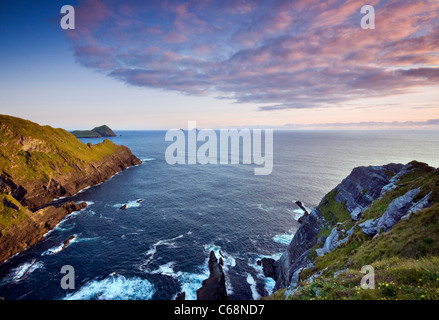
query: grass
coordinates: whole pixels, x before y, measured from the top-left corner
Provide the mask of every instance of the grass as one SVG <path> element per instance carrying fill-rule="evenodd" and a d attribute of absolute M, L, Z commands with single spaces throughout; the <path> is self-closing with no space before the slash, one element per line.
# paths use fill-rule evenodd
<path fill-rule="evenodd" d="M 349 269 L 340 274 L 336 277 L 330 277 L 322 276 L 318 278 L 312 283 L 304 281 L 300 283 L 301 289 L 286 298 L 290 300 L 404 300 L 439 300 L 439 257 L 435 256 L 430 256 L 419 259 L 404 259 L 397 257 L 376 261 L 373 265 L 375 277 L 375 289 L 365 289 L 361 288 L 361 280 L 364 275 L 360 270 L 354 269 Z"/>
<path fill-rule="evenodd" d="M 95 145 L 87 145 L 81 142 L 70 133 L 63 129 L 56 129 L 49 126 L 41 126 L 30 121 L 8 116 L 0 115 L 0 167 L 3 173 L 12 177 L 17 181 L 31 181 L 39 179 L 46 183 L 51 177 L 68 174 L 69 172 L 77 170 L 82 164 L 102 160 L 105 156 L 113 154 L 120 147 L 108 140 Z"/>
<path fill-rule="evenodd" d="M 6 230 L 9 226 L 22 220 L 27 217 L 27 209 L 21 206 L 19 202 L 10 195 L 0 194 L 0 236 L 2 230 Z"/>
<path fill-rule="evenodd" d="M 371 206 L 364 212 L 363 221 L 380 217 L 386 210 L 388 206 L 393 200 L 411 190 L 419 187 L 420 191 L 414 201 L 418 201 L 431 192 L 430 200 L 434 202 L 432 206 L 411 214 L 409 219 L 400 221 L 389 231 L 372 238 L 362 233 L 361 228 L 357 226 L 347 242 L 319 258 L 313 250 L 309 256 L 315 266 L 311 268 L 302 270 L 299 277 L 299 288 L 287 297 L 282 294 L 286 291 L 273 293 L 268 299 L 338 299 L 371 299 L 376 300 L 439 299 L 439 170 L 415 161 L 411 163 L 414 170 L 400 178 L 396 189 L 389 191 L 381 198 L 373 202 Z M 329 234 L 336 223 L 342 223 L 337 228 L 347 230 L 354 224 L 345 208 L 345 204 L 335 201 L 336 191 L 334 190 L 327 194 L 318 207 L 328 224 L 321 232 L 318 237 Z M 376 285 L 375 289 L 364 290 L 359 286 L 363 275 L 360 271 L 364 265 L 370 265 L 374 267 Z M 310 277 L 317 274 L 321 274 L 313 282 L 309 281 Z M 333 273 L 345 270 L 335 277 Z M 316 245 L 314 249 L 321 247 L 321 243 Z"/>

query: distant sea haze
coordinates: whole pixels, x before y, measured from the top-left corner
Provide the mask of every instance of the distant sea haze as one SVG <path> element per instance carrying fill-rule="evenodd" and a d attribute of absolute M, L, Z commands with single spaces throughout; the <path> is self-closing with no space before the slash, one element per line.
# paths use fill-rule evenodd
<path fill-rule="evenodd" d="M 298 219 L 304 212 L 293 202 L 299 200 L 310 210 L 355 167 L 393 163 L 406 163 L 416 159 L 438 168 L 439 132 L 435 131 L 273 131 L 273 169 L 270 175 L 254 175 L 255 164 L 220 164 L 169 165 L 164 157 L 170 142 L 165 140 L 166 131 L 122 131 L 110 140 L 128 146 L 143 163 L 125 170 L 102 184 L 83 190 L 71 199 L 89 203 L 86 208 L 67 217 L 38 244 L 22 253 L 11 258 L 0 267 L 0 295 L 6 299 L 174 299 L 177 293 L 185 290 L 187 299 L 196 299 L 196 291 L 209 274 L 207 263 L 210 251 L 223 255 L 227 289 L 230 299 L 255 299 L 271 293 L 275 281 L 265 278 L 257 261 L 264 257 L 279 258 L 298 228 Z M 66 290 L 60 287 L 61 267 L 67 264 L 74 267 L 76 279 L 75 288 Z M 85 142 L 97 143 L 101 139 L 81 139 Z M 71 237 L 67 246 L 62 244 Z"/>

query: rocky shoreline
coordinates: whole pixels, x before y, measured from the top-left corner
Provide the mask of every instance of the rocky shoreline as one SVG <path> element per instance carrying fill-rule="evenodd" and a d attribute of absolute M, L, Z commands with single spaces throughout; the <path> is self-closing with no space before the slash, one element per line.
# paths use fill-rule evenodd
<path fill-rule="evenodd" d="M 14 255 L 21 252 L 41 240 L 46 233 L 51 230 L 67 215 L 75 211 L 79 211 L 88 205 L 84 202 L 77 204 L 73 202 L 67 202 L 59 207 L 49 206 L 34 212 L 27 210 L 28 218 L 24 219 L 8 228 L 7 233 L 1 235 L 0 240 L 0 262 L 3 262 Z"/>
<path fill-rule="evenodd" d="M 69 213 L 80 210 L 86 207 L 86 203 L 77 204 L 73 202 L 69 202 L 56 206 L 50 204 L 56 198 L 73 196 L 84 188 L 104 182 L 122 170 L 142 163 L 137 157 L 133 155 L 128 147 L 115 144 L 108 139 L 98 144 L 85 144 L 63 129 L 55 129 L 48 126 L 42 126 L 29 121 L 13 117 L 0 115 L 0 240 L 0 263 L 39 241 L 43 235 L 53 228 Z"/>

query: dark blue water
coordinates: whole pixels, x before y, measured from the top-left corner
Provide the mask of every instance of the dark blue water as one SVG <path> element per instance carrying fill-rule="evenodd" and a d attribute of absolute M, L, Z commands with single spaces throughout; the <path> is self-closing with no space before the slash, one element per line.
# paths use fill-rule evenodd
<path fill-rule="evenodd" d="M 269 294 L 275 283 L 264 278 L 256 261 L 264 256 L 279 257 L 298 227 L 297 220 L 302 211 L 292 202 L 299 199 L 311 209 L 356 166 L 386 164 L 391 162 L 406 163 L 414 159 L 426 162 L 435 167 L 439 166 L 439 132 L 323 132 L 274 132 L 274 165 L 272 174 L 267 176 L 254 176 L 254 165 L 169 165 L 165 160 L 165 150 L 171 143 L 165 141 L 165 132 L 139 131 L 124 131 L 112 141 L 128 146 L 144 163 L 118 174 L 108 181 L 85 190 L 68 200 L 89 202 L 87 208 L 72 214 L 65 219 L 40 242 L 28 250 L 10 259 L 0 267 L 0 296 L 8 299 L 173 299 L 178 292 L 185 291 L 187 298 L 194 299 L 196 290 L 208 276 L 207 261 L 210 250 L 224 254 L 228 293 L 231 299 L 250 299 Z M 60 283 L 63 276 L 60 272 L 63 265 L 71 265 L 75 271 L 75 290 L 62 289 Z M 76 238 L 63 250 L 60 245 L 73 234 Z M 127 210 L 118 209 L 127 203 Z M 83 140 L 96 143 L 100 140 Z"/>

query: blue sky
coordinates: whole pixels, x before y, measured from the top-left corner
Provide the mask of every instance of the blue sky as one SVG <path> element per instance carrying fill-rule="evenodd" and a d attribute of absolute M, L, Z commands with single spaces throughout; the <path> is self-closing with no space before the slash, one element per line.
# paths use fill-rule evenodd
<path fill-rule="evenodd" d="M 368 1 L 375 8 L 376 29 L 363 31 L 360 26 L 362 1 L 318 1 L 248 0 L 148 1 L 132 0 L 26 1 L 1 1 L 0 8 L 0 113 L 21 117 L 40 123 L 68 129 L 90 128 L 105 123 L 115 129 L 163 129 L 186 126 L 188 121 L 196 121 L 199 127 L 267 127 L 297 129 L 318 128 L 407 128 L 438 129 L 439 105 L 439 3 L 435 1 Z M 75 7 L 76 30 L 62 30 L 59 24 L 61 7 L 67 3 Z"/>

